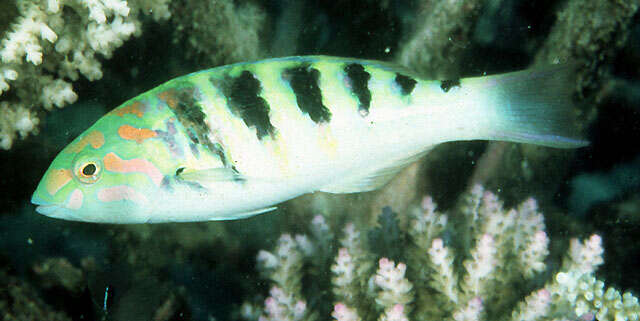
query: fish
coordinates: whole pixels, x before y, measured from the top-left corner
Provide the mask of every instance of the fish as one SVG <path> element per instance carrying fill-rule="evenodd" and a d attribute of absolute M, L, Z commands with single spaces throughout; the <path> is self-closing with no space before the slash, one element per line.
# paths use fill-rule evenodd
<path fill-rule="evenodd" d="M 302 195 L 319 191 L 331 193 L 358 193 L 380 189 L 397 173 L 441 143 L 470 140 L 498 140 L 560 148 L 577 148 L 588 144 L 572 130 L 570 67 L 552 66 L 494 75 L 448 80 L 429 80 L 403 67 L 386 62 L 325 56 L 296 56 L 227 65 L 196 72 L 173 79 L 133 98 L 107 113 L 68 145 L 55 157 L 36 188 L 31 200 L 38 213 L 58 219 L 102 223 L 149 223 L 235 220 L 273 211 L 278 204 Z"/>

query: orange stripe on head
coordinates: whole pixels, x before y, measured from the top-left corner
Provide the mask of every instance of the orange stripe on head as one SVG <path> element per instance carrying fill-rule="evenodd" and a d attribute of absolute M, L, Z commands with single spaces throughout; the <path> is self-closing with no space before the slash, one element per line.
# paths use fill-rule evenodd
<path fill-rule="evenodd" d="M 158 98 L 166 102 L 166 103 L 170 108 L 174 109 L 177 105 L 178 101 L 176 95 L 176 90 L 174 89 L 169 89 L 165 91 L 158 94 L 157 93 Z"/>
<path fill-rule="evenodd" d="M 146 109 L 142 102 L 137 101 L 128 105 L 119 107 L 110 112 L 118 116 L 122 117 L 127 114 L 131 114 L 135 115 L 140 118 L 142 118 Z"/>
<path fill-rule="evenodd" d="M 142 128 L 138 129 L 129 125 L 123 125 L 118 128 L 118 133 L 123 139 L 130 140 L 134 140 L 138 143 L 142 143 L 144 140 L 158 136 L 156 135 L 158 134 L 154 131 L 146 128 Z"/>
<path fill-rule="evenodd" d="M 70 182 L 72 178 L 70 170 L 66 169 L 55 169 L 50 171 L 46 179 L 45 184 L 46 189 L 50 195 L 54 195 L 63 187 Z"/>
<path fill-rule="evenodd" d="M 124 160 L 118 157 L 114 152 L 106 154 L 103 160 L 105 169 L 112 172 L 123 173 L 142 173 L 148 176 L 156 185 L 160 185 L 164 175 L 150 162 L 144 159 L 135 158 L 137 159 Z"/>
<path fill-rule="evenodd" d="M 85 137 L 86 141 L 95 149 L 99 148 L 105 143 L 105 139 L 103 134 L 99 131 L 95 130 L 86 135 Z"/>
<path fill-rule="evenodd" d="M 97 130 L 93 130 L 85 135 L 85 136 L 75 143 L 68 146 L 68 151 L 71 153 L 78 153 L 83 150 L 85 146 L 89 144 L 95 149 L 100 148 L 105 142 L 104 136 L 101 132 Z"/>

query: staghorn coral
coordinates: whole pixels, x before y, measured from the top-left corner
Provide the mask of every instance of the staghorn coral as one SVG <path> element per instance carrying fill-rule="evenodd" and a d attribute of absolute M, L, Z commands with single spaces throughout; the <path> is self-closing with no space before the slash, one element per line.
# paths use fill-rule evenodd
<path fill-rule="evenodd" d="M 31 132 L 36 132 L 39 121 L 35 111 L 40 106 L 50 111 L 54 106 L 59 108 L 76 101 L 77 96 L 70 82 L 78 80 L 80 75 L 91 81 L 102 78 L 102 67 L 98 57 L 110 58 L 114 50 L 119 47 L 130 37 L 141 33 L 140 16 L 146 14 L 151 15 L 155 20 L 167 19 L 170 15 L 168 8 L 168 0 L 91 0 L 87 1 L 75 0 L 29 0 L 27 1 L 4 1 L 0 8 L 15 8 L 17 15 L 8 29 L 3 31 L 0 46 L 0 149 L 10 149 L 16 137 L 24 138 Z"/>
<path fill-rule="evenodd" d="M 477 185 L 464 198 L 457 210 L 449 214 L 439 213 L 430 197 L 424 198 L 421 206 L 410 211 L 410 221 L 402 229 L 409 242 L 408 246 L 396 244 L 402 251 L 399 263 L 382 256 L 374 265 L 379 237 L 368 233 L 368 238 L 352 224 L 347 224 L 338 242 L 331 233 L 292 236 L 288 234 L 282 236 L 273 252 L 261 251 L 257 259 L 265 277 L 273 282 L 269 297 L 264 302 L 264 309 L 246 302 L 239 313 L 247 320 L 311 320 L 327 314 L 340 321 L 373 320 L 528 320 L 593 320 L 637 320 L 640 309 L 637 298 L 629 293 L 622 294 L 614 288 L 605 289 L 604 283 L 595 277 L 595 271 L 603 262 L 602 239 L 596 234 L 583 241 L 573 239 L 559 269 L 552 272 L 546 265 L 549 241 L 545 230 L 544 219 L 533 199 L 526 200 L 515 209 L 505 210 L 495 195 Z M 317 256 L 330 255 L 333 243 L 338 243 L 337 254 L 332 262 L 323 263 Z M 311 230 L 325 230 L 326 224 L 320 215 L 311 223 Z M 306 278 L 316 285 L 324 280 L 321 290 L 304 291 Z M 396 224 L 387 220 L 391 216 L 388 211 L 380 216 L 382 225 Z M 332 275 L 330 281 L 322 278 L 329 268 Z M 388 231 L 388 227 L 382 226 L 379 230 Z M 328 287 L 333 295 L 326 295 Z M 334 307 L 330 312 L 325 306 Z"/>

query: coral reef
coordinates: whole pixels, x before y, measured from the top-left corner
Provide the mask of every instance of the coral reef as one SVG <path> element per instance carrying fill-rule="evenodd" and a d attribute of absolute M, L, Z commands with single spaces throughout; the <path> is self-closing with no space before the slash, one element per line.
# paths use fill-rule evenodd
<path fill-rule="evenodd" d="M 58 286 L 64 288 L 65 290 L 76 294 L 81 292 L 84 288 L 86 280 L 85 279 L 82 270 L 75 267 L 65 258 L 50 258 L 33 268 L 35 273 L 41 278 L 43 287 L 47 289 Z"/>
<path fill-rule="evenodd" d="M 71 318 L 64 313 L 44 302 L 37 290 L 34 286 L 25 281 L 3 268 L 0 271 L 0 303 L 1 319 L 5 321 L 38 321 L 42 320 L 59 321 L 71 320 Z"/>
<path fill-rule="evenodd" d="M 586 136 L 587 130 L 601 105 L 602 96 L 612 92 L 612 81 L 610 60 L 626 46 L 632 46 L 626 40 L 635 23 L 631 18 L 638 9 L 638 1 L 570 1 L 555 6 L 557 18 L 547 18 L 544 25 L 538 20 L 521 16 L 541 10 L 541 5 L 525 5 L 516 1 L 469 1 L 418 1 L 412 15 L 397 47 L 392 49 L 395 61 L 429 77 L 444 79 L 470 75 L 478 76 L 484 72 L 506 71 L 531 65 L 540 66 L 563 62 L 572 64 L 577 70 L 574 82 L 566 85 L 575 88 L 580 99 L 575 101 L 576 132 Z M 296 211 L 305 212 L 311 210 L 328 214 L 345 210 L 353 212 L 356 217 L 367 216 L 369 222 L 375 222 L 377 213 L 372 208 L 388 205 L 399 211 L 423 193 L 434 193 L 437 200 L 454 195 L 474 184 L 481 184 L 493 189 L 504 190 L 503 199 L 511 201 L 524 194 L 531 195 L 546 203 L 554 198 L 574 163 L 575 150 L 558 150 L 528 145 L 499 142 L 487 143 L 458 143 L 456 147 L 442 146 L 435 147 L 420 165 L 415 165 L 404 171 L 382 190 L 364 195 L 333 196 L 330 201 L 323 195 L 306 196 L 292 203 Z M 502 24 L 514 23 L 505 29 L 499 29 Z M 513 32 L 509 43 L 502 39 Z M 508 56 L 519 50 L 517 58 Z M 456 167 L 451 165 L 452 160 L 459 162 Z"/>
<path fill-rule="evenodd" d="M 617 286 L 623 286 L 632 289 L 636 289 L 640 288 L 640 279 L 628 276 L 636 274 L 640 258 L 636 253 L 640 253 L 640 194 L 636 192 L 631 192 L 626 196 L 620 196 L 620 201 L 616 202 L 609 201 L 595 206 L 588 217 L 584 218 L 590 223 L 592 229 L 598 229 L 603 236 L 603 245 L 608 258 L 616 258 L 606 260 L 602 268 L 608 273 L 602 273 L 607 281 Z"/>
<path fill-rule="evenodd" d="M 591 91 L 602 90 L 603 82 L 611 79 L 605 62 L 610 59 L 621 49 L 629 35 L 632 18 L 640 7 L 640 3 L 636 1 L 623 1 L 573 0 L 567 2 L 566 6 L 559 12 L 553 28 L 545 42 L 536 55 L 534 64 L 552 64 L 560 62 L 579 62 L 585 64 L 576 81 L 576 88 L 579 93 L 584 95 Z"/>
<path fill-rule="evenodd" d="M 263 57 L 264 53 L 262 49 L 260 40 L 265 30 L 266 15 L 261 8 L 251 2 L 234 3 L 233 1 L 215 0 L 211 1 L 175 1 L 172 5 L 173 19 L 179 36 L 175 40 L 183 39 L 186 43 L 187 57 L 193 57 L 200 61 L 202 68 L 228 63 L 255 60 Z"/>
<path fill-rule="evenodd" d="M 604 287 L 603 279 L 612 287 L 633 291 L 640 290 L 638 272 L 638 197 L 632 174 L 637 150 L 611 142 L 638 141 L 638 83 L 640 54 L 637 1 L 580 0 L 531 2 L 515 0 L 415 1 L 340 1 L 62 0 L 4 0 L 0 4 L 0 147 L 11 152 L 1 152 L 0 255 L 8 259 L 0 262 L 0 316 L 9 320 L 228 320 L 233 318 L 261 319 L 416 320 L 420 318 L 506 320 L 579 320 L 615 320 L 615 312 L 636 307 L 634 297 Z M 573 60 L 580 71 L 575 86 L 584 90 L 577 112 L 581 127 L 588 130 L 591 146 L 574 153 L 505 143 L 461 142 L 436 147 L 421 163 L 410 166 L 381 191 L 344 195 L 312 194 L 281 205 L 278 212 L 237 222 L 125 226 L 89 225 L 50 220 L 36 215 L 28 201 L 39 178 L 59 150 L 100 116 L 119 103 L 174 76 L 220 64 L 271 56 L 299 54 L 323 54 L 397 61 L 435 77 L 455 77 L 521 69 L 531 65 Z M 460 193 L 477 182 L 498 193 L 508 206 L 532 194 L 547 213 L 544 226 L 528 201 L 515 211 L 531 213 L 525 220 L 501 209 L 489 220 L 479 192 L 475 196 L 478 210 L 452 209 Z M 567 205 L 567 183 L 583 171 L 617 174 L 590 187 L 592 191 L 615 185 L 613 197 L 585 209 L 584 217 L 575 218 L 573 209 L 551 210 Z M 432 195 L 440 210 L 428 199 L 420 206 L 413 206 L 424 193 Z M 77 99 L 82 101 L 55 113 L 48 113 Z M 40 131 L 39 135 L 16 145 L 17 140 Z M 478 214 L 477 224 L 469 224 L 469 212 Z M 607 261 L 600 264 L 602 246 L 607 254 Z M 261 269 L 253 268 L 257 252 Z M 589 127 L 595 116 L 597 131 Z M 587 239 L 569 241 L 571 235 Z"/>
<path fill-rule="evenodd" d="M 639 300 L 630 293 L 622 294 L 614 288 L 605 288 L 604 283 L 595 277 L 595 271 L 603 262 L 602 238 L 595 234 L 584 240 L 570 239 L 568 251 L 559 268 L 549 268 L 546 263 L 550 241 L 545 231 L 544 218 L 533 199 L 526 200 L 515 209 L 506 210 L 495 195 L 476 185 L 463 199 L 458 209 L 449 214 L 440 213 L 430 197 L 425 197 L 420 207 L 410 211 L 410 221 L 400 229 L 394 213 L 387 209 L 380 217 L 380 227 L 367 232 L 349 223 L 343 229 L 341 238 L 337 241 L 322 216 L 317 216 L 311 224 L 311 236 L 283 234 L 273 251 L 260 251 L 257 260 L 265 278 L 271 280 L 272 286 L 262 308 L 249 302 L 242 306 L 240 313 L 247 320 L 309 320 L 326 318 L 327 306 L 334 306 L 330 316 L 340 321 L 369 320 L 520 320 L 637 320 L 640 310 Z M 384 243 L 394 243 L 393 249 L 386 247 Z M 322 276 L 331 270 L 331 279 Z M 405 246 L 403 239 L 410 241 Z"/>
<path fill-rule="evenodd" d="M 168 0 L 94 0 L 90 1 L 68 0 L 29 0 L 25 1 L 6 1 L 0 4 L 0 10 L 15 8 L 16 14 L 11 25 L 0 25 L 0 98 L 0 149 L 10 149 L 16 138 L 24 138 L 30 133 L 38 133 L 40 106 L 47 110 L 63 107 L 76 101 L 78 96 L 72 85 L 81 75 L 89 81 L 101 79 L 103 75 L 102 60 L 111 58 L 114 51 L 132 36 L 138 36 L 143 32 L 142 23 L 146 15 L 158 22 L 172 17 Z M 187 57 L 198 58 L 201 62 L 201 69 L 219 64 L 256 59 L 262 56 L 260 37 L 267 17 L 257 5 L 250 3 L 237 6 L 227 1 L 181 1 L 172 3 L 175 44 L 181 39 L 185 40 Z"/>
<path fill-rule="evenodd" d="M 434 79 L 446 79 L 459 77 L 461 72 L 457 69 L 460 65 L 459 61 L 461 54 L 468 46 L 472 23 L 477 17 L 483 6 L 483 0 L 465 0 L 463 1 L 424 1 L 416 20 L 420 21 L 415 28 L 415 32 L 411 33 L 410 38 L 406 40 L 396 60 L 403 65 L 410 67 L 414 70 Z"/>
<path fill-rule="evenodd" d="M 70 82 L 78 80 L 80 75 L 91 81 L 102 78 L 102 66 L 98 57 L 110 58 L 114 50 L 119 47 L 130 37 L 141 33 L 140 16 L 148 14 L 157 20 L 167 19 L 170 15 L 168 8 L 168 0 L 133 0 L 129 1 L 113 0 L 93 0 L 89 1 L 69 0 L 30 0 L 28 1 L 5 1 L 0 5 L 0 9 L 5 10 L 16 8 L 17 14 L 8 30 L 0 30 L 0 111 L 0 148 L 9 150 L 17 136 L 24 138 L 31 132 L 36 131 L 39 120 L 37 114 L 39 106 L 50 111 L 54 106 L 60 108 L 77 100 L 77 95 Z"/>
<path fill-rule="evenodd" d="M 612 74 L 610 61 L 628 44 L 627 39 L 633 28 L 633 17 L 640 7 L 640 1 L 631 1 L 571 0 L 560 8 L 550 32 L 543 42 L 538 46 L 532 61 L 532 66 L 542 66 L 561 63 L 572 64 L 576 69 L 574 81 L 570 86 L 574 87 L 577 98 L 575 111 L 577 131 L 585 132 L 594 121 L 598 112 L 604 107 L 602 103 L 604 97 L 611 94 L 611 88 L 617 81 Z M 524 145 L 513 146 L 499 142 L 491 142 L 487 153 L 500 152 L 500 156 L 493 155 L 477 165 L 476 173 L 498 168 L 502 170 L 494 171 L 491 179 L 481 179 L 482 174 L 478 174 L 474 183 L 479 183 L 494 188 L 500 187 L 516 195 L 522 193 L 520 187 L 525 186 L 540 198 L 545 197 L 544 192 L 549 185 L 556 186 L 560 184 L 569 169 L 573 156 L 573 151 L 560 151 Z"/>

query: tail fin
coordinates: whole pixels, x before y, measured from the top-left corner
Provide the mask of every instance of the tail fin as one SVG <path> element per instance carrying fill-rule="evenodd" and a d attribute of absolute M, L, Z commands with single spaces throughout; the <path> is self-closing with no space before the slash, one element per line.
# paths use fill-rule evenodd
<path fill-rule="evenodd" d="M 560 148 L 575 148 L 588 145 L 588 141 L 577 138 L 574 121 L 571 98 L 574 81 L 572 81 L 573 69 L 570 64 L 539 69 L 532 69 L 499 75 L 484 77 L 485 85 L 493 90 L 487 90 L 487 95 L 492 95 L 490 101 L 497 117 L 489 133 L 491 139 L 534 144 Z"/>

